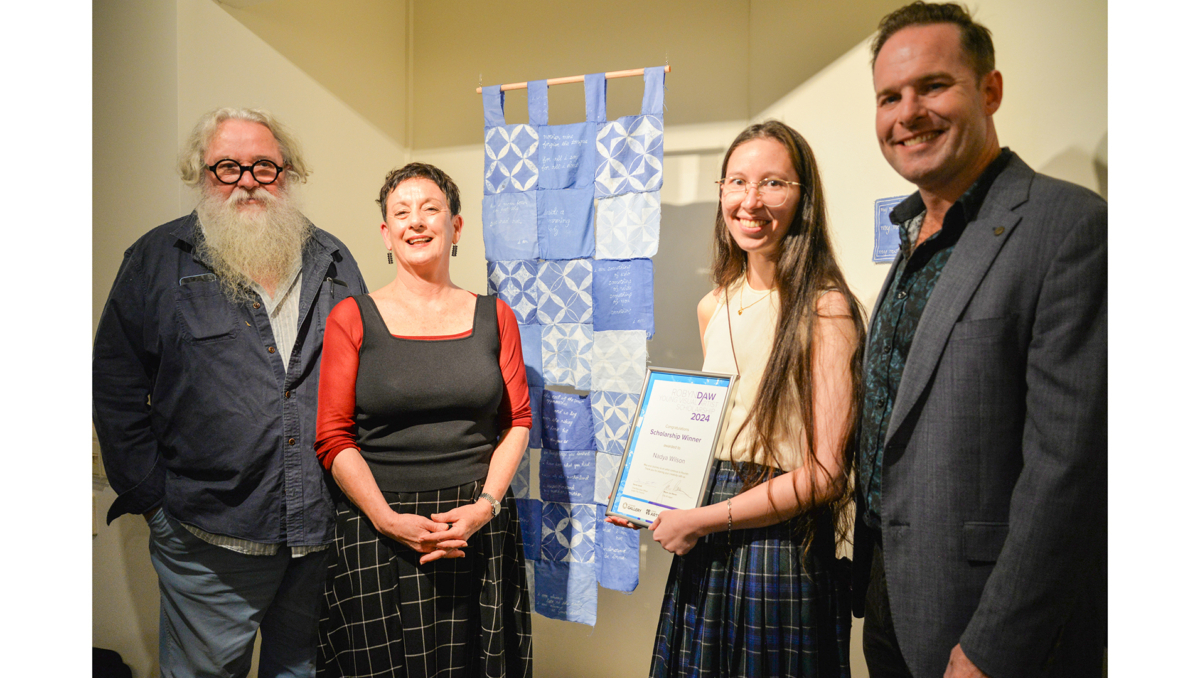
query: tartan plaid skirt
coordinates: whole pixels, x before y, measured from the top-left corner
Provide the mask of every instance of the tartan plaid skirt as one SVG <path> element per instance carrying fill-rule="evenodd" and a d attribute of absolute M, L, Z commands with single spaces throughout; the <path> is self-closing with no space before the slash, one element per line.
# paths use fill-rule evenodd
<path fill-rule="evenodd" d="M 368 518 L 341 494 L 336 499 L 336 527 L 334 551 L 326 582 L 325 606 L 320 623 L 319 676 L 352 678 L 374 676 L 458 678 L 521 678 L 532 675 L 531 621 L 520 532 L 511 490 L 503 500 L 501 512 L 469 539 L 465 558 L 438 560 L 425 565 L 418 564 L 421 554 L 376 532 Z M 458 487 L 412 493 L 382 493 L 396 512 L 428 516 L 476 501 L 481 483 L 475 482 Z"/>
<path fill-rule="evenodd" d="M 850 596 L 847 563 L 837 560 L 832 520 L 821 527 L 805 559 L 791 521 L 763 528 L 718 532 L 702 538 L 688 554 L 674 558 L 667 582 L 650 672 L 652 678 L 681 677 L 695 678 L 760 677 L 849 678 Z M 732 463 L 718 460 L 707 504 L 722 503 L 739 492 L 742 484 Z"/>

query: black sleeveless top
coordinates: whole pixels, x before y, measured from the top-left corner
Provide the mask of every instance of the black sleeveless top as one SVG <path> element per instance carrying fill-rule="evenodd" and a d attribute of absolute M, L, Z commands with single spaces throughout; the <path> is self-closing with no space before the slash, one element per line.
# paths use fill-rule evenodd
<path fill-rule="evenodd" d="M 361 314 L 363 329 L 356 388 L 357 443 L 382 492 L 412 492 L 454 487 L 485 478 L 499 433 L 496 422 L 505 387 L 499 363 L 500 349 L 495 296 L 477 296 L 471 335 L 448 339 L 408 339 L 392 336 L 370 295 L 354 296 Z"/>

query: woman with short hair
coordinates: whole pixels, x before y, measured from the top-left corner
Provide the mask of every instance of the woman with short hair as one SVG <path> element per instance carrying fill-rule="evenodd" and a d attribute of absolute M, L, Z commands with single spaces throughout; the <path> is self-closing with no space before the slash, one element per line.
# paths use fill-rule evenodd
<path fill-rule="evenodd" d="M 322 654 L 319 674 L 327 676 L 527 676 L 532 673 L 529 603 L 517 515 L 509 485 L 526 448 L 532 418 L 516 317 L 504 302 L 492 296 L 478 296 L 452 284 L 449 259 L 463 227 L 457 186 L 444 172 L 428 164 L 412 163 L 389 173 L 380 192 L 381 234 L 397 272 L 393 281 L 381 289 L 345 300 L 332 310 L 326 329 L 317 421 L 317 454 L 342 492 L 336 498 L 335 552 L 326 587 L 327 613 L 321 621 Z"/>

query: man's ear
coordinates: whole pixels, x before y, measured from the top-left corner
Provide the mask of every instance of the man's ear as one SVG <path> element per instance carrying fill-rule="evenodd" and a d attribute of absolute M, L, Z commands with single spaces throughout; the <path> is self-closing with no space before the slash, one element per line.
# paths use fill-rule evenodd
<path fill-rule="evenodd" d="M 996 113 L 1000 107 L 1003 95 L 1003 80 L 1002 75 L 999 70 L 994 70 L 983 76 L 980 87 L 983 94 L 985 111 L 988 115 L 992 115 Z"/>

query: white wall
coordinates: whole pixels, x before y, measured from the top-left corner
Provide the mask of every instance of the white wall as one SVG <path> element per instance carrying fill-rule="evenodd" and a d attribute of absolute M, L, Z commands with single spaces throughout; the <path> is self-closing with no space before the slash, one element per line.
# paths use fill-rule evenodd
<path fill-rule="evenodd" d="M 126 248 L 148 228 L 178 216 L 180 185 L 173 168 L 176 149 L 176 9 L 174 3 L 157 0 L 104 0 L 93 4 L 93 224 L 92 311 L 93 331 Z M 92 590 L 92 645 L 118 651 L 138 678 L 148 677 L 157 666 L 158 582 L 147 555 L 148 528 L 141 519 L 126 518 L 104 527 L 104 516 L 115 497 L 110 489 L 93 493 Z M 100 452 L 93 435 L 93 454 Z"/>
<path fill-rule="evenodd" d="M 126 248 L 148 228 L 176 217 L 181 185 L 174 170 L 176 150 L 176 13 L 174 3 L 157 0 L 101 0 L 93 4 L 93 232 L 93 332 Z"/>

